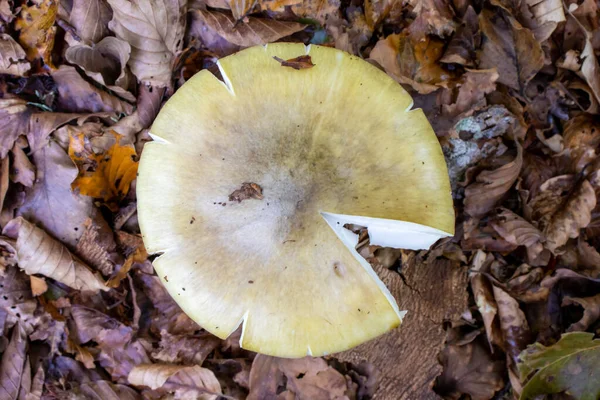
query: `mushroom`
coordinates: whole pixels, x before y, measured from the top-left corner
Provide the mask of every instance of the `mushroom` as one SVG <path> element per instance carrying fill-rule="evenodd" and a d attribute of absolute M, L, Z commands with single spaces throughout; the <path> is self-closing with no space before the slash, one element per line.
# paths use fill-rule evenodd
<path fill-rule="evenodd" d="M 299 44 L 281 43 L 249 48 L 217 62 L 223 82 L 205 69 L 186 82 L 165 104 L 151 127 L 152 142 L 146 144 L 141 159 L 137 187 L 139 223 L 148 252 L 161 255 L 152 262 L 166 289 L 187 315 L 217 337 L 226 338 L 242 324 L 241 345 L 245 349 L 280 357 L 320 356 L 342 351 L 376 337 L 400 325 L 404 314 L 370 265 L 355 251 L 358 236 L 343 226 L 354 223 L 368 228 L 371 244 L 406 249 L 424 249 L 454 232 L 454 213 L 447 170 L 439 142 L 421 109 L 411 110 L 413 100 L 401 86 L 371 64 L 337 49 Z M 281 65 L 274 57 L 283 60 L 309 54 L 314 67 L 298 70 Z"/>

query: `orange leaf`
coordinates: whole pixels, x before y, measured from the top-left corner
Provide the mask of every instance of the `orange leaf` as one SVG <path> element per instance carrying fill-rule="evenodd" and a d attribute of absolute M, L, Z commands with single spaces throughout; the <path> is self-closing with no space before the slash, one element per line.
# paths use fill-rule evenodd
<path fill-rule="evenodd" d="M 21 10 L 20 14 L 15 23 L 15 29 L 19 31 L 19 41 L 25 50 L 30 61 L 40 58 L 51 68 L 54 69 L 51 59 L 51 53 L 54 45 L 54 41 L 57 28 L 54 26 L 58 10 L 58 0 L 40 0 L 37 5 L 35 1 L 31 6 L 23 6 Z"/>
<path fill-rule="evenodd" d="M 95 154 L 87 148 L 85 135 L 81 134 L 70 137 L 69 146 L 69 155 L 78 167 L 80 172 L 78 176 L 71 185 L 73 190 L 78 189 L 81 194 L 100 199 L 114 211 L 118 209 L 117 202 L 127 195 L 131 184 L 136 176 L 138 165 L 137 157 L 134 147 L 128 144 L 124 145 L 120 143 L 121 135 L 112 132 L 116 140 L 115 144 L 103 154 Z"/>

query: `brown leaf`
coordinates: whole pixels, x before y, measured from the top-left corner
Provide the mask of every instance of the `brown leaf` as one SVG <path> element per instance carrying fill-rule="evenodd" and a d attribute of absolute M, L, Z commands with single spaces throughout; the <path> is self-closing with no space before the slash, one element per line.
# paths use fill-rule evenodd
<path fill-rule="evenodd" d="M 45 63 L 52 68 L 51 54 L 54 44 L 56 29 L 54 25 L 56 19 L 58 8 L 58 1 L 54 0 L 42 0 L 29 6 L 23 7 L 15 24 L 15 28 L 19 33 L 19 41 L 27 53 L 28 59 L 33 60 L 40 57 Z"/>
<path fill-rule="evenodd" d="M 45 372 L 42 363 L 40 363 L 38 368 L 32 380 L 31 391 L 25 396 L 25 400 L 41 400 L 42 395 L 44 387 L 45 377 Z"/>
<path fill-rule="evenodd" d="M 188 335 L 172 335 L 165 331 L 161 331 L 160 347 L 152 355 L 153 359 L 169 363 L 177 363 L 202 365 L 207 356 L 213 351 L 220 346 L 221 340 L 207 332 L 201 332 L 200 334 L 192 336 Z"/>
<path fill-rule="evenodd" d="M 69 16 L 69 22 L 76 30 L 79 37 L 87 43 L 96 43 L 109 34 L 108 24 L 112 17 L 112 11 L 105 0 L 73 0 L 73 7 Z"/>
<path fill-rule="evenodd" d="M 383 67 L 387 74 L 400 83 L 409 85 L 421 94 L 428 94 L 442 87 L 446 87 L 451 77 L 450 73 L 441 68 L 438 62 L 442 55 L 443 47 L 443 41 L 427 37 L 415 42 L 409 35 L 404 34 L 393 34 L 384 39 L 380 39 L 370 53 L 370 58 Z"/>
<path fill-rule="evenodd" d="M 366 21 L 370 28 L 373 29 L 382 21 L 387 17 L 392 7 L 393 1 L 389 0 L 365 0 L 364 6 L 365 8 L 364 12 L 366 17 Z"/>
<path fill-rule="evenodd" d="M 313 399 L 322 398 L 334 399 L 343 397 L 347 389 L 347 382 L 341 374 L 329 366 L 323 359 L 308 357 L 300 359 L 284 359 L 258 354 L 254 360 L 250 374 L 250 392 L 247 400 L 257 400 L 275 397 L 278 395 Z"/>
<path fill-rule="evenodd" d="M 294 5 L 290 6 L 293 13 L 298 16 L 315 20 L 324 25 L 331 19 L 339 16 L 340 12 L 341 0 L 315 0 L 313 1 L 296 1 Z"/>
<path fill-rule="evenodd" d="M 218 25 L 214 27 L 208 24 L 205 18 L 199 13 L 194 10 L 189 13 L 191 17 L 190 24 L 188 32 L 188 36 L 198 40 L 206 48 L 220 58 L 230 55 L 240 50 L 241 47 L 229 41 L 220 35 L 218 30 L 219 26 Z"/>
<path fill-rule="evenodd" d="M 11 181 L 19 183 L 27 187 L 32 187 L 35 179 L 35 168 L 25 153 L 23 148 L 29 145 L 25 143 L 23 147 L 16 142 L 11 151 L 13 156 L 13 160 L 10 171 L 10 177 Z"/>
<path fill-rule="evenodd" d="M 19 393 L 21 386 L 21 382 L 25 367 L 27 340 L 25 333 L 21 326 L 18 323 L 13 329 L 11 339 L 2 356 L 0 367 L 0 398 L 5 399 L 15 399 L 20 398 Z"/>
<path fill-rule="evenodd" d="M 483 34 L 482 49 L 479 55 L 479 67 L 484 68 L 497 68 L 499 75 L 498 81 L 522 93 L 526 85 L 544 65 L 544 54 L 539 43 L 535 38 L 532 32 L 522 26 L 512 17 L 501 10 L 494 12 L 485 8 L 479 16 L 480 27 Z"/>
<path fill-rule="evenodd" d="M 277 61 L 280 62 L 281 65 L 285 67 L 290 67 L 296 70 L 312 68 L 315 64 L 312 63 L 311 56 L 307 55 L 303 56 L 300 56 L 292 59 L 284 60 L 276 56 L 272 57 Z"/>
<path fill-rule="evenodd" d="M 91 399 L 114 400 L 141 400 L 144 398 L 133 389 L 125 385 L 117 384 L 104 380 L 98 380 L 91 382 L 83 383 L 77 386 L 72 387 L 65 395 L 68 396 L 77 396 L 78 399 Z"/>
<path fill-rule="evenodd" d="M 221 392 L 221 387 L 213 372 L 205 368 L 198 366 L 184 366 L 161 364 L 146 364 L 144 365 L 139 365 L 132 369 L 128 377 L 129 383 L 136 386 L 143 386 L 148 387 L 154 390 L 162 388 L 165 392 L 176 392 L 178 396 L 186 398 L 193 398 L 201 400 L 215 400 Z"/>
<path fill-rule="evenodd" d="M 578 238 L 580 230 L 588 225 L 591 219 L 591 212 L 596 204 L 596 197 L 593 187 L 586 179 L 576 184 L 573 176 L 563 175 L 548 180 L 540 187 L 541 191 L 530 203 L 533 210 L 533 218 L 539 221 L 540 227 L 546 237 L 546 247 L 555 254 L 566 243 L 569 238 Z"/>
<path fill-rule="evenodd" d="M 233 17 L 237 21 L 241 20 L 248 14 L 249 14 L 257 3 L 257 0 L 225 0 L 228 4 L 231 11 Z"/>
<path fill-rule="evenodd" d="M 563 297 L 562 306 L 574 305 L 578 305 L 582 307 L 584 312 L 580 320 L 572 324 L 567 330 L 567 332 L 585 331 L 600 318 L 600 294 L 594 296 L 581 298 L 575 297 Z"/>
<path fill-rule="evenodd" d="M 4 228 L 3 233 L 17 239 L 16 247 L 19 267 L 23 269 L 27 274 L 40 274 L 58 281 L 77 290 L 86 290 L 95 291 L 108 289 L 101 280 L 96 277 L 87 266 L 74 257 L 61 243 L 55 240 L 42 230 L 22 218 L 19 217 L 12 221 Z"/>
<path fill-rule="evenodd" d="M 48 290 L 48 286 L 44 278 L 40 278 L 33 275 L 30 278 L 31 291 L 34 297 L 35 296 L 39 296 L 43 294 Z"/>
<path fill-rule="evenodd" d="M 149 128 L 157 114 L 161 106 L 161 102 L 164 92 L 164 88 L 158 88 L 141 84 L 138 87 L 138 95 L 136 109 L 132 115 L 124 117 L 110 128 L 130 141 L 134 143 L 135 137 L 143 128 Z M 137 151 L 141 153 L 141 148 Z"/>
<path fill-rule="evenodd" d="M 302 30 L 307 26 L 298 23 L 251 17 L 248 17 L 248 22 L 236 26 L 236 20 L 228 13 L 214 11 L 192 10 L 192 15 L 202 21 L 226 40 L 238 46 L 246 47 L 273 42 Z"/>
<path fill-rule="evenodd" d="M 113 12 L 113 19 L 109 22 L 109 27 L 119 39 L 126 41 L 131 45 L 131 56 L 128 63 L 134 75 L 141 81 L 160 87 L 169 86 L 171 81 L 172 65 L 176 53 L 182 48 L 186 22 L 186 1 L 180 0 L 162 0 L 158 1 L 142 0 L 133 1 L 127 0 L 108 0 Z"/>
<path fill-rule="evenodd" d="M 463 17 L 463 21 L 462 25 L 458 27 L 456 34 L 452 38 L 449 43 L 440 62 L 459 64 L 468 67 L 475 67 L 475 49 L 479 46 L 480 38 L 478 19 L 477 15 L 473 8 L 469 5 Z"/>
<path fill-rule="evenodd" d="M 85 222 L 92 215 L 93 209 L 92 199 L 72 193 L 70 188 L 71 182 L 77 177 L 77 169 L 64 151 L 55 142 L 50 142 L 32 155 L 38 174 L 36 183 L 27 193 L 24 205 L 20 209 L 18 213 L 28 220 L 37 224 L 53 236 L 71 248 L 75 248 L 79 239 L 85 228 Z"/>
<path fill-rule="evenodd" d="M 85 223 L 85 230 L 77 244 L 75 252 L 83 261 L 106 276 L 111 275 L 114 269 L 115 263 L 121 260 L 116 251 L 116 243 L 111 229 L 104 221 L 99 222 L 88 219 Z"/>
<path fill-rule="evenodd" d="M 75 112 L 116 112 L 120 113 L 131 114 L 133 110 L 133 106 L 127 102 L 122 100 L 117 97 L 94 86 L 81 77 L 75 68 L 70 66 L 62 65 L 59 69 L 52 74 L 57 86 L 59 94 L 58 99 L 58 108 Z"/>
<path fill-rule="evenodd" d="M 519 355 L 526 347 L 530 342 L 530 335 L 528 323 L 523 312 L 519 307 L 518 302 L 503 290 L 496 286 L 493 286 L 493 292 L 498 308 L 498 312 L 500 324 L 504 339 L 504 349 L 508 356 L 513 362 L 512 366 L 516 367 Z"/>
<path fill-rule="evenodd" d="M 29 62 L 26 59 L 26 54 L 22 47 L 9 35 L 4 33 L 0 35 L 0 73 L 22 76 L 29 71 L 31 67 Z"/>
<path fill-rule="evenodd" d="M 118 204 L 128 193 L 132 182 L 136 179 L 138 165 L 137 156 L 132 145 L 122 142 L 122 137 L 114 132 L 111 132 L 115 139 L 115 143 L 105 152 L 100 155 L 85 151 L 85 137 L 83 133 L 70 137 L 69 144 L 69 156 L 78 166 L 80 171 L 77 177 L 71 184 L 71 188 L 84 195 L 100 199 L 113 211 L 118 211 Z"/>
<path fill-rule="evenodd" d="M 571 163 L 572 172 L 576 173 L 581 172 L 583 168 L 597 157 L 596 151 L 600 145 L 600 119 L 594 117 L 588 114 L 580 114 L 567 122 L 564 127 L 563 137 L 565 150 L 569 152 Z"/>
<path fill-rule="evenodd" d="M 495 218 L 492 220 L 491 225 L 500 235 L 505 240 L 518 246 L 525 246 L 527 250 L 528 260 L 533 265 L 545 265 L 548 260 L 549 255 L 542 255 L 544 249 L 542 243 L 546 240 L 541 232 L 535 227 L 518 215 L 507 209 L 501 208 Z M 541 260 L 537 259 L 542 256 Z"/>
<path fill-rule="evenodd" d="M 469 185 L 465 190 L 465 212 L 473 217 L 480 217 L 488 213 L 506 194 L 517 180 L 522 166 L 522 149 L 519 144 L 517 147 L 517 154 L 514 160 L 494 170 L 485 170 L 477 175 L 476 182 Z"/>
<path fill-rule="evenodd" d="M 6 197 L 7 192 L 9 188 L 9 158 L 7 157 L 0 161 L 0 211 L 3 207 L 4 201 Z"/>
<path fill-rule="evenodd" d="M 133 80 L 131 74 L 126 68 L 127 63 L 130 57 L 131 47 L 127 42 L 111 36 L 112 37 L 106 37 L 94 46 L 80 45 L 69 47 L 65 53 L 65 57 L 68 62 L 76 65 L 83 69 L 86 75 L 100 84 L 105 86 L 119 96 L 124 99 L 131 102 L 135 102 L 135 97 L 131 93 L 127 91 Z"/>
<path fill-rule="evenodd" d="M 504 362 L 493 358 L 483 337 L 479 335 L 476 339 L 465 344 L 448 344 L 438 356 L 439 360 L 443 367 L 443 373 L 435 379 L 434 391 L 445 398 L 458 400 L 464 394 L 468 394 L 472 400 L 485 400 L 493 398 L 495 393 L 504 386 L 504 377 L 505 369 Z"/>
<path fill-rule="evenodd" d="M 492 345 L 502 346 L 502 334 L 500 330 L 499 322 L 496 317 L 498 314 L 498 308 L 493 293 L 492 283 L 484 273 L 488 272 L 489 266 L 493 260 L 493 256 L 478 249 L 473 256 L 471 270 L 474 271 L 469 273 L 469 277 L 472 291 L 478 310 L 482 317 L 487 337 L 490 344 L 490 349 L 493 349 Z"/>
<path fill-rule="evenodd" d="M 34 319 L 33 314 L 37 307 L 37 303 L 32 297 L 29 282 L 25 274 L 15 267 L 10 267 L 0 278 L 0 289 L 2 289 L 2 296 L 0 296 L 0 316 L 5 329 L 9 329 L 19 322 L 22 328 L 29 334 L 33 329 Z"/>
<path fill-rule="evenodd" d="M 153 316 L 151 323 L 157 334 L 164 330 L 172 334 L 188 334 L 202 329 L 184 313 L 174 301 L 163 286 L 158 277 L 142 274 L 140 277 L 143 285 L 143 289 L 145 293 L 152 302 L 154 306 Z"/>
<path fill-rule="evenodd" d="M 413 11 L 417 16 L 414 22 L 410 25 L 409 29 L 412 35 L 418 37 L 422 37 L 428 34 L 435 35 L 441 37 L 447 36 L 454 32 L 456 25 L 453 20 L 454 14 L 453 10 L 449 3 L 442 0 L 425 0 L 417 2 Z"/>
<path fill-rule="evenodd" d="M 459 88 L 456 100 L 453 104 L 443 104 L 442 109 L 444 114 L 452 116 L 457 116 L 465 112 L 473 109 L 480 108 L 486 105 L 485 95 L 493 92 L 496 88 L 496 82 L 499 76 L 496 69 L 495 68 L 487 70 L 468 70 L 461 78 L 458 84 Z"/>

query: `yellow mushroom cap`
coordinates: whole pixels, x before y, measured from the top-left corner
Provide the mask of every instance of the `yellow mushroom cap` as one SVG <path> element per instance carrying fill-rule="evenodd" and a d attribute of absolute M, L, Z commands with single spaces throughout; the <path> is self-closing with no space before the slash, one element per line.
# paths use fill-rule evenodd
<path fill-rule="evenodd" d="M 137 186 L 139 223 L 148 252 L 161 254 L 153 264 L 168 292 L 188 315 L 208 331 L 224 339 L 242 324 L 242 348 L 279 357 L 317 356 L 343 351 L 380 335 L 400 324 L 403 315 L 394 299 L 367 262 L 356 251 L 357 236 L 342 226 L 349 223 L 367 226 L 372 244 L 409 249 L 429 248 L 437 239 L 454 234 L 454 214 L 446 165 L 437 138 L 421 110 L 410 110 L 413 101 L 404 89 L 379 69 L 356 57 L 332 48 L 285 43 L 250 48 L 218 61 L 224 83 L 204 69 L 189 80 L 165 104 L 150 130 L 155 141 L 147 144 L 142 155 Z M 252 198 L 238 202 L 228 197 L 245 183 L 254 183 L 262 188 L 262 199 Z M 274 56 L 285 60 L 309 54 L 315 67 L 299 70 L 281 66 Z"/>

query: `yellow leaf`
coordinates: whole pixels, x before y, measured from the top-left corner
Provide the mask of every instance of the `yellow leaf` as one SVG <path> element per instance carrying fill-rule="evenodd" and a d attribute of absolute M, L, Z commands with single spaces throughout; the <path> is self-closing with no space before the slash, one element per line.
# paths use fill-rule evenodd
<path fill-rule="evenodd" d="M 20 14 L 15 23 L 15 29 L 19 31 L 19 41 L 25 50 L 30 61 L 41 57 L 45 64 L 54 69 L 51 59 L 51 53 L 53 48 L 56 31 L 56 26 L 54 26 L 58 9 L 58 1 L 54 0 L 41 0 L 37 1 L 33 1 L 31 6 L 23 6 Z"/>
<path fill-rule="evenodd" d="M 86 150 L 86 139 L 84 134 L 80 134 L 70 137 L 69 146 L 69 155 L 79 169 L 79 175 L 71 185 L 73 190 L 78 189 L 81 194 L 100 199 L 113 210 L 118 210 L 117 202 L 127 195 L 132 181 L 135 179 L 138 166 L 137 156 L 134 147 L 128 144 L 124 145 L 120 143 L 121 136 L 113 132 L 116 140 L 115 144 L 103 154 L 95 154 L 90 150 Z"/>

